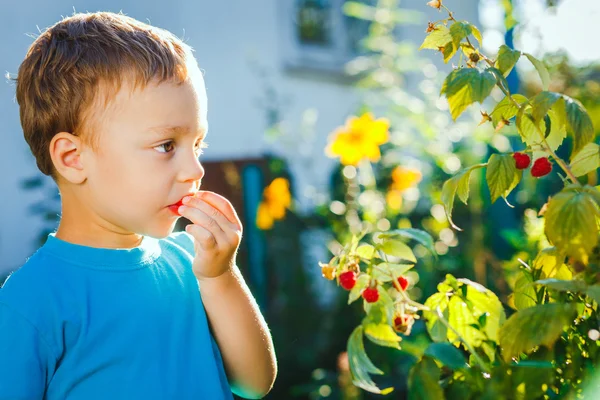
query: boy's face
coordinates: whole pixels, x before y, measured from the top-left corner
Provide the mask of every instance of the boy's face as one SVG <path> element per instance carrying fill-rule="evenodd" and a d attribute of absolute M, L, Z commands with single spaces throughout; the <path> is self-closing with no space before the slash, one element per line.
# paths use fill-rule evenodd
<path fill-rule="evenodd" d="M 86 207 L 100 225 L 120 234 L 136 233 L 154 237 L 166 237 L 172 232 L 178 216 L 167 207 L 177 202 L 186 195 L 199 189 L 204 170 L 198 159 L 208 127 L 206 91 L 200 70 L 192 71 L 188 80 L 179 86 L 172 83 L 151 84 L 143 89 L 138 89 L 132 93 L 129 87 L 124 86 L 105 110 L 96 113 L 97 118 L 98 152 L 86 148 L 84 157 L 87 180 L 84 184 Z"/>

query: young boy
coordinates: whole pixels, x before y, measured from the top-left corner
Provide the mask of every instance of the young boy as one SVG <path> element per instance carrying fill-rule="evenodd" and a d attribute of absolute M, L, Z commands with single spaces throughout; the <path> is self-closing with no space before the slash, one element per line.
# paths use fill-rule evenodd
<path fill-rule="evenodd" d="M 62 199 L 62 217 L 57 231 L 49 235 L 46 243 L 6 280 L 0 292 L 0 399 L 129 399 L 232 399 L 232 392 L 247 398 L 262 398 L 271 388 L 278 370 L 269 330 L 234 261 L 243 227 L 231 204 L 218 194 L 199 190 L 204 171 L 198 159 L 207 130 L 207 99 L 202 75 L 190 47 L 170 33 L 119 14 L 101 12 L 74 15 L 52 26 L 35 40 L 18 71 L 16 89 L 24 135 L 41 171 L 56 180 Z M 171 233 L 180 215 L 194 222 L 183 232 Z"/>

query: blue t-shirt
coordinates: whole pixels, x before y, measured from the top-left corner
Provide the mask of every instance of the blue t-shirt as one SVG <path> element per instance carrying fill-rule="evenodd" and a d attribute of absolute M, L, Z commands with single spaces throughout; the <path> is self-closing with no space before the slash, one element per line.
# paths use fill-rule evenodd
<path fill-rule="evenodd" d="M 6 280 L 0 291 L 0 399 L 92 400 L 97 399 L 203 399 L 216 400 L 233 398 L 225 373 L 219 349 L 210 331 L 198 284 L 192 270 L 194 250 L 192 237 L 185 232 L 177 232 L 164 239 L 144 237 L 140 246 L 132 249 L 111 249 L 87 247 L 66 242 L 50 234 L 46 243 Z"/>

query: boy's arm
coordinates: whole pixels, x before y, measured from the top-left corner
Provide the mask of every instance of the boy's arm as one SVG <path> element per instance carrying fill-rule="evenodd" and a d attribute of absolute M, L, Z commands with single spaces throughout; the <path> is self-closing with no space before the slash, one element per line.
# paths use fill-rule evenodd
<path fill-rule="evenodd" d="M 53 374 L 55 357 L 49 346 L 43 339 L 37 329 L 24 317 L 8 305 L 0 302 L 0 400 L 9 399 L 43 399 L 46 388 L 47 375 Z"/>
<path fill-rule="evenodd" d="M 226 273 L 216 278 L 206 278 L 199 280 L 202 298 L 212 330 L 222 355 L 224 364 L 232 389 L 237 395 L 248 398 L 260 398 L 267 394 L 273 385 L 277 372 L 276 358 L 271 337 L 263 317 L 238 268 L 235 266 Z"/>

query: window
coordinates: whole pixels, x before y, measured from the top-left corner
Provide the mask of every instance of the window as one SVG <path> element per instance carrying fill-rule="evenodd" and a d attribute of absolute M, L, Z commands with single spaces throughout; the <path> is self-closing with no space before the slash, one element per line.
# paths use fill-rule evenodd
<path fill-rule="evenodd" d="M 288 69 L 303 69 L 342 73 L 345 64 L 360 53 L 360 40 L 368 34 L 369 21 L 362 20 L 346 16 L 342 10 L 345 0 L 282 0 L 280 4 L 280 20 L 282 24 L 281 28 L 283 32 L 281 45 L 283 50 L 284 67 Z M 364 4 L 374 5 L 376 0 L 361 0 Z"/>

